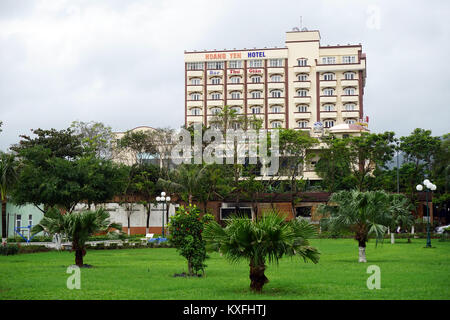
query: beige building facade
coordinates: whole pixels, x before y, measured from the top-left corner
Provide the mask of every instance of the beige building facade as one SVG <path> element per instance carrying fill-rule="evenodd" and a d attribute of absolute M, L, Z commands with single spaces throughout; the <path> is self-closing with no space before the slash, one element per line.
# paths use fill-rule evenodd
<path fill-rule="evenodd" d="M 277 128 L 287 128 L 311 131 L 315 128 L 322 126 L 326 129 L 341 124 L 352 124 L 365 122 L 363 103 L 364 88 L 366 76 L 366 57 L 360 44 L 354 45 L 321 46 L 319 31 L 288 31 L 286 35 L 285 47 L 275 48 L 210 51 L 197 51 L 185 52 L 185 125 L 189 126 L 196 122 L 201 122 L 208 127 L 213 116 L 221 111 L 226 104 L 240 114 L 262 119 L 262 128 L 270 129 Z"/>

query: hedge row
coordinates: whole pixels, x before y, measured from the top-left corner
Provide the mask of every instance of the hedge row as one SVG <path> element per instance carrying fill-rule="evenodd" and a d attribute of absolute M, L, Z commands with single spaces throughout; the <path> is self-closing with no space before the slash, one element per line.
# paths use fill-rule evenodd
<path fill-rule="evenodd" d="M 99 243 L 95 245 L 89 245 L 91 244 L 86 245 L 86 249 L 99 250 L 123 249 L 144 248 L 170 248 L 174 247 L 169 243 L 167 242 L 157 243 L 153 243 L 151 242 L 147 244 L 136 243 L 135 242 L 133 246 L 131 243 L 124 243 L 121 245 L 116 244 L 118 243 L 112 243 L 107 246 L 103 243 Z"/>

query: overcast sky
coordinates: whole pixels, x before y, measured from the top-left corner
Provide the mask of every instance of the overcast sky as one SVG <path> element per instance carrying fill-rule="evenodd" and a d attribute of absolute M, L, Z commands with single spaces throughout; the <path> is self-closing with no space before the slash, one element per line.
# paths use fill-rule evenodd
<path fill-rule="evenodd" d="M 450 74 L 449 54 L 450 50 L 450 0 L 421 1 L 403 0 L 333 0 L 295 1 L 289 0 L 229 1 L 82 0 L 0 0 L 0 119 L 4 122 L 0 140 L 0 150 L 5 150 L 12 144 L 18 142 L 20 134 L 28 133 L 31 128 L 67 128 L 73 120 L 88 121 L 99 121 L 111 126 L 116 131 L 124 131 L 142 125 L 177 128 L 184 123 L 184 50 L 223 49 L 284 46 L 285 32 L 301 25 L 299 16 L 303 16 L 303 27 L 321 30 L 321 45 L 354 44 L 361 43 L 367 56 L 367 77 L 364 100 L 364 112 L 370 119 L 369 127 L 372 132 L 394 131 L 399 135 L 407 135 L 416 127 L 431 129 L 435 136 L 449 132 Z"/>

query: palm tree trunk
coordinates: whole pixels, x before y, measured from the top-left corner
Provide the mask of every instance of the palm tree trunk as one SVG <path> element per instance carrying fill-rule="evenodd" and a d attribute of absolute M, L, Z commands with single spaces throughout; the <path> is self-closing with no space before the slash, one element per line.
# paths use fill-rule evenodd
<path fill-rule="evenodd" d="M 75 263 L 78 267 L 82 267 L 83 265 L 83 250 L 81 249 L 76 249 L 75 252 Z"/>
<path fill-rule="evenodd" d="M 2 200 L 2 211 L 1 215 L 2 225 L 2 238 L 7 238 L 7 229 L 8 227 L 6 221 L 6 200 Z"/>
<path fill-rule="evenodd" d="M 251 279 L 250 288 L 251 290 L 257 293 L 261 293 L 264 285 L 265 284 L 269 282 L 268 278 L 265 276 L 264 272 L 266 267 L 264 263 L 256 263 L 252 261 L 251 261 L 249 265 L 250 267 L 250 281 Z"/>
<path fill-rule="evenodd" d="M 72 247 L 74 251 L 75 249 L 75 263 L 78 267 L 82 267 L 83 265 L 83 258 L 86 253 L 86 251 L 84 247 L 80 247 L 77 240 L 73 240 L 75 241 L 72 241 Z"/>
<path fill-rule="evenodd" d="M 361 241 L 359 243 L 359 262 L 367 263 L 366 256 L 365 250 L 366 248 L 366 243 Z"/>

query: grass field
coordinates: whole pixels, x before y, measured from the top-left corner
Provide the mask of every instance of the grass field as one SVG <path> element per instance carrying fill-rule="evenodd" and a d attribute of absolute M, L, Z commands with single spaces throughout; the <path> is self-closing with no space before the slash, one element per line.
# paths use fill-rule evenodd
<path fill-rule="evenodd" d="M 248 263 L 231 264 L 215 252 L 207 261 L 206 278 L 174 278 L 173 274 L 186 271 L 185 262 L 174 249 L 163 248 L 114 250 L 89 250 L 85 258 L 85 263 L 93 265 L 91 269 L 81 269 L 81 290 L 69 290 L 66 286 L 67 277 L 66 267 L 74 263 L 74 254 L 69 252 L 53 252 L 26 254 L 11 256 L 0 256 L 0 299 L 194 299 L 396 299 L 450 299 L 450 242 L 432 242 L 435 248 L 425 249 L 425 239 L 415 239 L 409 244 L 404 240 L 399 240 L 393 245 L 386 242 L 375 247 L 375 242 L 369 242 L 367 249 L 368 264 L 357 263 L 358 253 L 357 242 L 349 239 L 315 239 L 311 242 L 322 252 L 319 264 L 306 263 L 298 259 L 284 258 L 278 265 L 270 265 L 266 272 L 270 281 L 264 288 L 263 295 L 254 294 L 249 291 Z M 381 290 L 369 290 L 366 285 L 366 281 L 370 274 L 366 273 L 368 265 L 378 265 L 381 270 Z"/>

